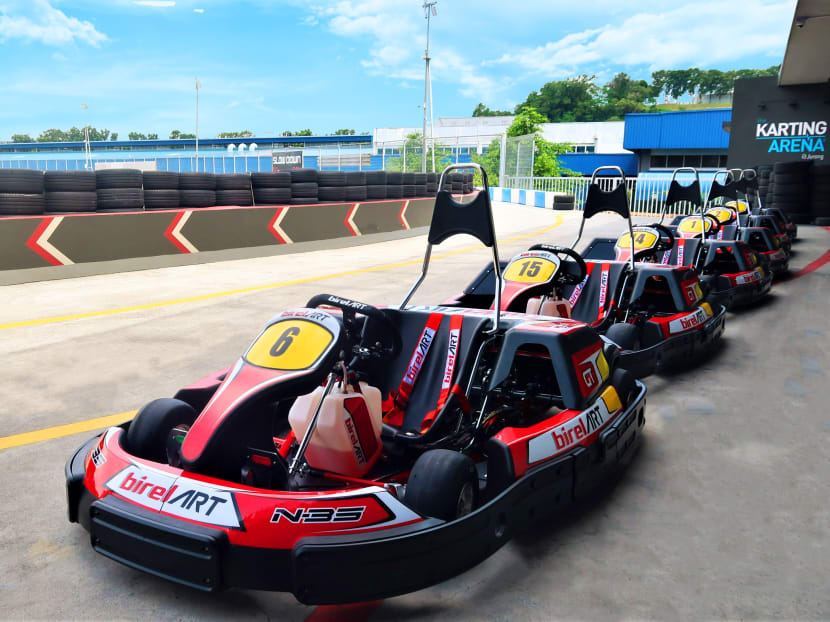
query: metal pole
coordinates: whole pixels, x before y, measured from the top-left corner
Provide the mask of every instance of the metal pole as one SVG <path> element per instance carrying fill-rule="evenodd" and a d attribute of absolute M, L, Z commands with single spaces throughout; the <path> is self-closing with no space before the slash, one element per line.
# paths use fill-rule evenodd
<path fill-rule="evenodd" d="M 499 162 L 499 181 L 500 185 L 504 183 L 504 178 L 506 174 L 506 153 L 507 139 L 506 132 L 502 135 L 501 146 L 501 150 Z"/>
<path fill-rule="evenodd" d="M 423 115 L 422 154 L 422 171 L 424 174 L 427 170 L 427 135 L 426 131 L 427 123 L 427 107 L 428 103 L 431 99 L 430 94 L 430 68 L 429 41 L 431 17 L 432 14 L 437 14 L 435 7 L 437 1 L 430 2 L 426 0 L 423 5 L 427 22 L 426 44 L 424 60 L 425 60 L 425 79 L 424 92 Z"/>
<path fill-rule="evenodd" d="M 359 170 L 362 171 L 362 146 L 359 142 L 358 145 L 359 158 L 358 162 L 359 166 Z"/>
<path fill-rule="evenodd" d="M 196 98 L 196 112 L 195 153 L 196 166 L 198 171 L 199 144 L 198 141 L 198 135 L 199 131 L 198 127 L 199 123 L 199 92 L 200 84 L 197 77 L 195 78 Z"/>

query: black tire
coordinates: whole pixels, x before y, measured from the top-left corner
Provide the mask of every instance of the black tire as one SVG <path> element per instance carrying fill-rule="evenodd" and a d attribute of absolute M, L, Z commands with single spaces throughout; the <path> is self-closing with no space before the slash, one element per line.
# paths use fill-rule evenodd
<path fill-rule="evenodd" d="M 386 195 L 388 199 L 398 199 L 403 198 L 403 186 L 397 185 L 386 185 Z"/>
<path fill-rule="evenodd" d="M 0 193 L 4 194 L 27 195 L 35 195 L 44 193 L 44 173 L 38 170 L 20 169 L 0 169 Z"/>
<path fill-rule="evenodd" d="M 322 186 L 318 188 L 318 200 L 321 202 L 341 202 L 345 201 L 346 195 L 346 190 L 345 186 Z"/>
<path fill-rule="evenodd" d="M 414 173 L 414 185 L 418 186 L 421 185 L 426 185 L 427 181 L 427 173 Z"/>
<path fill-rule="evenodd" d="M 179 173 L 179 189 L 191 191 L 198 190 L 215 191 L 216 187 L 216 175 L 212 173 L 195 172 Z"/>
<path fill-rule="evenodd" d="M 99 188 L 97 191 L 97 211 L 101 211 L 113 209 L 118 210 L 138 210 L 143 209 L 144 204 L 143 191 L 141 188 L 131 188 L 121 187 L 119 188 Z"/>
<path fill-rule="evenodd" d="M 381 200 L 387 198 L 387 187 L 384 183 L 383 185 L 366 185 L 367 197 L 368 200 Z"/>
<path fill-rule="evenodd" d="M 142 171 L 138 169 L 104 169 L 96 171 L 96 189 L 140 189 L 143 185 L 143 178 Z"/>
<path fill-rule="evenodd" d="M 179 190 L 179 173 L 171 171 L 146 171 L 143 175 L 143 186 L 145 191 L 150 190 Z"/>
<path fill-rule="evenodd" d="M 216 205 L 216 191 L 212 190 L 205 190 L 183 189 L 179 191 L 180 205 L 182 207 L 202 208 L 203 207 L 212 207 Z"/>
<path fill-rule="evenodd" d="M 169 398 L 162 398 L 151 401 L 139 410 L 127 430 L 125 441 L 126 445 L 125 449 L 137 457 L 166 464 L 167 460 L 166 443 L 171 430 L 178 425 L 192 425 L 198 414 L 192 406 L 180 400 Z"/>
<path fill-rule="evenodd" d="M 5 193 L 0 193 L 0 214 L 7 215 L 33 215 L 42 214 L 45 209 L 45 198 L 43 194 Z"/>
<path fill-rule="evenodd" d="M 47 193 L 52 192 L 95 192 L 96 188 L 96 174 L 92 171 L 46 171 L 43 176 L 44 188 Z"/>
<path fill-rule="evenodd" d="M 340 171 L 318 171 L 317 181 L 319 187 L 344 187 L 346 184 L 346 174 Z"/>
<path fill-rule="evenodd" d="M 771 205 L 782 210 L 789 213 L 803 213 L 809 211 L 809 203 L 806 201 L 792 201 L 774 200 Z"/>
<path fill-rule="evenodd" d="M 635 377 L 630 371 L 619 368 L 614 370 L 611 378 L 611 382 L 615 388 L 622 403 L 626 408 L 630 405 L 636 397 L 638 393 Z"/>
<path fill-rule="evenodd" d="M 292 184 L 313 182 L 316 183 L 318 179 L 318 172 L 316 169 L 304 168 L 294 169 L 290 170 L 291 182 Z"/>
<path fill-rule="evenodd" d="M 249 174 L 245 173 L 234 173 L 232 174 L 222 174 L 216 175 L 216 190 L 218 191 L 239 190 L 237 191 L 245 190 L 250 191 L 251 187 L 251 178 Z"/>
<path fill-rule="evenodd" d="M 437 192 L 437 188 L 433 187 L 428 184 L 426 187 L 426 196 L 436 196 Z"/>
<path fill-rule="evenodd" d="M 434 172 L 430 172 L 425 174 L 428 176 L 426 181 L 427 185 L 432 184 L 437 184 L 439 180 L 440 174 Z"/>
<path fill-rule="evenodd" d="M 777 184 L 786 185 L 788 184 L 801 185 L 805 183 L 807 179 L 807 175 L 804 173 L 776 173 L 775 182 Z"/>
<path fill-rule="evenodd" d="M 350 171 L 345 173 L 345 186 L 365 186 L 367 183 L 367 179 L 365 171 Z"/>
<path fill-rule="evenodd" d="M 415 186 L 415 173 L 402 173 L 402 185 L 410 185 Z"/>
<path fill-rule="evenodd" d="M 813 216 L 808 212 L 803 213 L 791 212 L 787 212 L 790 221 L 796 224 L 811 224 Z"/>
<path fill-rule="evenodd" d="M 606 333 L 606 337 L 613 342 L 622 350 L 635 350 L 639 349 L 639 329 L 635 324 L 621 323 L 616 323 L 611 326 Z"/>
<path fill-rule="evenodd" d="M 318 194 L 318 184 L 314 182 L 302 182 L 298 183 L 292 183 L 291 188 L 292 198 L 316 198 Z"/>
<path fill-rule="evenodd" d="M 422 184 L 424 185 L 416 185 L 415 188 L 416 196 L 418 197 L 422 197 L 427 196 L 427 188 L 426 184 Z"/>
<path fill-rule="evenodd" d="M 464 186 L 463 182 L 452 182 L 454 183 L 450 184 L 450 189 L 453 194 L 463 194 L 464 192 Z"/>
<path fill-rule="evenodd" d="M 45 196 L 45 212 L 50 213 L 75 212 L 95 212 L 97 208 L 97 193 L 94 189 L 93 191 L 77 192 L 67 192 L 63 191 L 55 192 L 47 192 Z"/>
<path fill-rule="evenodd" d="M 434 182 L 427 182 L 426 186 L 426 190 L 433 193 L 437 192 L 438 186 L 438 184 Z"/>
<path fill-rule="evenodd" d="M 345 186 L 345 201 L 365 201 L 367 198 L 367 191 L 365 185 L 360 185 L 356 186 Z"/>
<path fill-rule="evenodd" d="M 411 198 L 416 196 L 416 185 L 404 185 L 400 188 L 402 188 L 402 198 Z"/>
<path fill-rule="evenodd" d="M 276 171 L 272 172 L 251 172 L 251 183 L 254 188 L 290 188 L 291 182 L 291 174 L 286 171 Z"/>
<path fill-rule="evenodd" d="M 145 189 L 144 194 L 145 209 L 149 210 L 160 209 L 177 209 L 180 205 L 180 199 L 179 190 L 175 189 Z"/>
<path fill-rule="evenodd" d="M 291 187 L 255 187 L 253 190 L 255 205 L 284 205 L 290 203 L 291 199 Z"/>
<path fill-rule="evenodd" d="M 555 201 L 553 205 L 554 210 L 566 211 L 570 211 L 574 210 L 574 206 L 575 206 L 574 202 L 559 201 Z"/>
<path fill-rule="evenodd" d="M 386 180 L 387 185 L 398 185 L 398 186 L 403 184 L 403 174 L 398 171 L 387 171 L 387 182 Z"/>
<path fill-rule="evenodd" d="M 249 206 L 253 205 L 253 199 L 251 189 L 238 189 L 216 190 L 216 206 Z"/>
<path fill-rule="evenodd" d="M 419 514 L 448 521 L 464 516 L 475 509 L 478 499 L 478 479 L 475 465 L 470 458 L 458 452 L 445 449 L 434 449 L 423 453 L 416 461 L 410 473 L 403 502 Z"/>
<path fill-rule="evenodd" d="M 382 170 L 376 171 L 366 171 L 366 184 L 370 186 L 375 185 L 387 185 L 387 172 Z"/>
<path fill-rule="evenodd" d="M 830 216 L 819 216 L 821 217 L 816 217 L 814 223 L 818 226 L 823 226 L 825 227 L 830 226 Z"/>
<path fill-rule="evenodd" d="M 292 197 L 289 204 L 296 205 L 302 205 L 315 204 L 319 202 L 316 197 Z"/>
<path fill-rule="evenodd" d="M 813 180 L 817 182 L 820 181 L 827 183 L 830 183 L 830 165 L 814 165 L 811 170 L 810 174 Z"/>

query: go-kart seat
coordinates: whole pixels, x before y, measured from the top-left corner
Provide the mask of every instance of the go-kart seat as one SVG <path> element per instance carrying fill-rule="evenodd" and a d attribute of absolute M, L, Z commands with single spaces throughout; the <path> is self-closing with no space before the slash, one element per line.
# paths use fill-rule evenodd
<path fill-rule="evenodd" d="M 406 405 L 402 421 L 398 427 L 402 432 L 414 431 L 420 433 L 424 416 L 436 408 L 441 391 L 442 381 L 445 369 L 450 333 L 451 315 L 445 314 L 442 319 Z M 418 343 L 431 314 L 429 311 L 387 309 L 386 313 L 399 329 L 403 345 L 400 353 L 393 361 L 384 361 L 376 365 L 371 378 L 372 383 L 380 389 L 383 397 L 387 398 L 392 392 L 397 392 Z M 464 315 L 452 384 L 460 384 L 464 389 L 477 351 L 484 335 L 484 331 L 492 322 L 492 314 L 484 315 Z"/>
<path fill-rule="evenodd" d="M 563 288 L 563 298 L 572 300 L 571 318 L 589 324 L 598 324 L 604 319 L 612 301 L 617 301 L 622 278 L 628 266 L 628 262 L 614 261 L 590 261 L 585 262 L 589 272 L 583 288 L 574 302 L 575 291 L 580 285 L 568 285 Z M 603 303 L 600 307 L 600 299 L 602 291 L 602 277 L 604 264 L 608 266 L 608 279 Z"/>
<path fill-rule="evenodd" d="M 667 265 L 678 265 L 689 266 L 696 265 L 702 241 L 701 238 L 681 238 L 677 237 L 675 240 L 672 248 L 667 258 L 663 255 L 658 254 L 658 262 Z"/>

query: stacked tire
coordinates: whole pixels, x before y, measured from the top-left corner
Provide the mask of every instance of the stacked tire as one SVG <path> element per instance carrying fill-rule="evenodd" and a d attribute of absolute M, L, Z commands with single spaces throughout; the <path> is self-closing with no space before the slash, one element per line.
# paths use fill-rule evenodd
<path fill-rule="evenodd" d="M 216 205 L 216 175 L 211 173 L 195 172 L 179 173 L 179 195 L 181 207 L 197 208 L 212 207 Z"/>
<path fill-rule="evenodd" d="M 45 193 L 45 213 L 86 213 L 95 212 L 97 208 L 97 198 L 96 173 L 92 171 L 46 171 L 43 177 Z"/>
<path fill-rule="evenodd" d="M 367 182 L 366 173 L 362 171 L 345 172 L 345 200 L 348 202 L 358 202 L 367 200 Z"/>
<path fill-rule="evenodd" d="M 256 205 L 286 205 L 290 203 L 292 198 L 291 187 L 291 174 L 288 172 L 277 172 L 255 172 L 251 173 L 251 181 L 254 203 Z"/>
<path fill-rule="evenodd" d="M 252 184 L 250 175 L 246 173 L 240 173 L 236 174 L 224 174 L 216 175 L 216 206 L 248 206 L 253 205 Z"/>
<path fill-rule="evenodd" d="M 168 171 L 147 171 L 143 174 L 145 210 L 170 209 L 176 209 L 180 207 L 179 183 L 179 173 Z"/>
<path fill-rule="evenodd" d="M 768 206 L 782 209 L 795 224 L 806 224 L 810 222 L 810 184 L 809 171 L 812 163 L 808 161 L 796 161 L 792 162 L 779 162 L 774 165 L 771 184 L 768 188 Z"/>
<path fill-rule="evenodd" d="M 318 170 L 304 168 L 302 169 L 293 169 L 290 171 L 291 179 L 291 204 L 312 204 L 318 202 Z"/>
<path fill-rule="evenodd" d="M 462 194 L 468 194 L 473 192 L 473 174 L 469 172 L 461 172 L 462 186 Z"/>
<path fill-rule="evenodd" d="M 575 206 L 575 196 L 570 194 L 560 193 L 555 193 L 553 199 L 553 210 L 573 210 Z"/>
<path fill-rule="evenodd" d="M 816 225 L 825 226 L 830 226 L 830 165 L 817 166 L 813 165 L 810 176 L 811 180 L 810 210 L 813 221 Z"/>
<path fill-rule="evenodd" d="M 31 215 L 42 214 L 45 208 L 44 185 L 44 175 L 40 170 L 17 169 L 0 169 L 0 214 L 7 215 Z"/>
<path fill-rule="evenodd" d="M 416 196 L 416 173 L 402 173 L 402 194 L 403 198 L 412 198 Z"/>
<path fill-rule="evenodd" d="M 336 202 L 344 202 L 346 199 L 346 173 L 339 171 L 319 171 L 317 175 L 318 191 L 318 200 L 325 203 Z"/>
<path fill-rule="evenodd" d="M 386 193 L 388 199 L 401 199 L 403 196 L 403 173 L 396 171 L 388 171 L 386 177 L 387 180 L 386 185 Z"/>
<path fill-rule="evenodd" d="M 456 172 L 454 173 L 450 173 L 445 181 L 446 190 L 447 189 L 453 194 L 464 194 L 464 182 L 463 173 Z"/>
<path fill-rule="evenodd" d="M 97 212 L 118 212 L 144 210 L 143 179 L 142 171 L 138 169 L 104 169 L 95 172 L 96 180 Z"/>
<path fill-rule="evenodd" d="M 388 175 L 386 171 L 381 170 L 377 171 L 366 171 L 366 184 L 367 200 L 382 200 L 387 198 L 387 181 Z"/>
<path fill-rule="evenodd" d="M 769 189 L 773 167 L 771 166 L 758 166 L 756 169 L 758 176 L 758 193 L 763 205 L 767 206 L 767 198 L 769 194 Z"/>
<path fill-rule="evenodd" d="M 415 173 L 414 177 L 415 179 L 415 196 L 420 197 L 426 196 L 427 173 Z"/>
<path fill-rule="evenodd" d="M 436 173 L 427 173 L 426 176 L 425 196 L 434 196 L 437 194 L 438 182 L 440 174 Z"/>

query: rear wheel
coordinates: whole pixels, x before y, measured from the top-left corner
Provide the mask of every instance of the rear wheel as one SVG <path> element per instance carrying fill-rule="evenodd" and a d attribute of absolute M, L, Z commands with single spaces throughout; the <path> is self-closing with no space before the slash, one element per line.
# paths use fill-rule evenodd
<path fill-rule="evenodd" d="M 635 324 L 622 323 L 618 323 L 611 326 L 606 333 L 606 337 L 618 345 L 621 350 L 635 350 L 639 349 L 639 329 Z"/>
<path fill-rule="evenodd" d="M 412 468 L 405 493 L 404 502 L 420 514 L 445 520 L 453 520 L 470 513 L 475 509 L 478 499 L 478 479 L 475 466 L 471 459 L 464 455 L 454 451 L 443 449 L 429 450 L 421 455 Z"/>
<path fill-rule="evenodd" d="M 180 400 L 169 398 L 160 398 L 152 401 L 144 406 L 137 414 L 131 423 L 126 434 L 127 450 L 138 457 L 163 463 L 167 463 L 166 452 L 166 441 L 171 429 L 180 424 L 190 425 L 195 421 L 197 414 L 194 408 L 189 404 Z"/>

